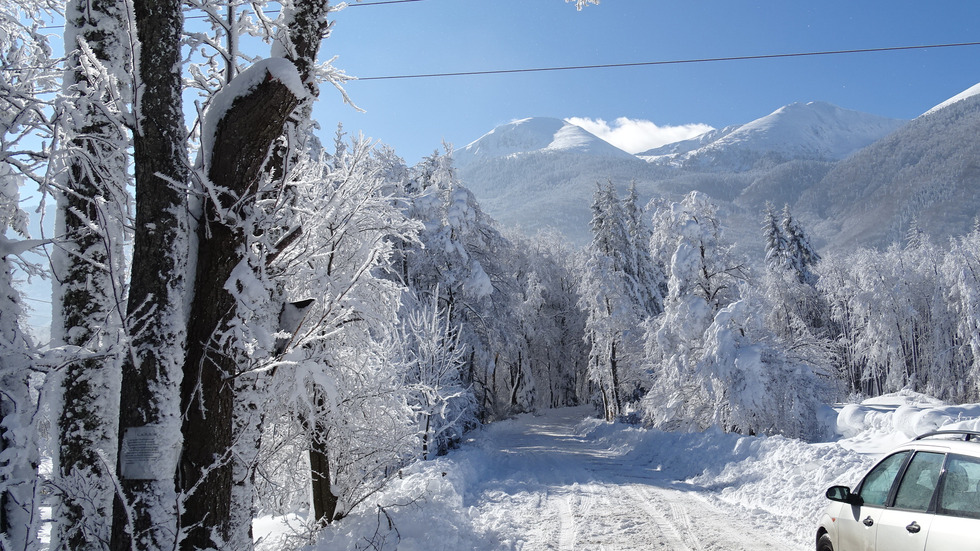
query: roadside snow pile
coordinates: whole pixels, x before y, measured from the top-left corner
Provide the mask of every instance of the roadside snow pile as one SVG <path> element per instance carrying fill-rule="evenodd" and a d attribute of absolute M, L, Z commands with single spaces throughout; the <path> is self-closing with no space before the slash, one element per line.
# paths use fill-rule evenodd
<path fill-rule="evenodd" d="M 973 404 L 950 406 L 936 399 L 909 391 L 903 391 L 843 407 L 838 417 L 838 432 L 846 438 L 852 438 L 869 431 L 877 433 L 898 432 L 909 439 L 942 428 L 975 430 L 980 427 L 980 404 Z"/>

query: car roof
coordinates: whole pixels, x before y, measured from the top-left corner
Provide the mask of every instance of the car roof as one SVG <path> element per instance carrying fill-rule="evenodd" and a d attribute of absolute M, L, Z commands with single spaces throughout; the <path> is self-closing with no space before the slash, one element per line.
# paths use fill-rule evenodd
<path fill-rule="evenodd" d="M 896 448 L 895 451 L 908 450 L 927 450 L 961 454 L 980 458 L 980 431 L 950 430 L 940 430 L 918 436 L 914 440 Z"/>

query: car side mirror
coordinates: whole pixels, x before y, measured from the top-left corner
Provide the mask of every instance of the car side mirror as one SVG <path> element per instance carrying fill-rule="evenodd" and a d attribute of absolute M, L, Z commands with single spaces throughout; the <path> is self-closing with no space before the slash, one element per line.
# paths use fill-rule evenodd
<path fill-rule="evenodd" d="M 863 504 L 863 500 L 859 495 L 852 493 L 849 487 L 845 486 L 833 486 L 826 491 L 826 497 L 833 501 L 846 503 L 852 505 L 859 506 Z"/>

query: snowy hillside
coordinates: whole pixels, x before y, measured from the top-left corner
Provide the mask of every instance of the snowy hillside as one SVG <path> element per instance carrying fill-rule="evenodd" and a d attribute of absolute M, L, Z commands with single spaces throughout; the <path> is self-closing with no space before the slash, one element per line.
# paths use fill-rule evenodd
<path fill-rule="evenodd" d="M 588 233 L 589 207 L 596 183 L 611 180 L 616 183 L 647 179 L 650 173 L 663 169 L 649 165 L 632 155 L 615 147 L 583 129 L 559 119 L 530 118 L 499 126 L 453 154 L 462 181 L 474 193 L 484 210 L 503 225 L 523 228 L 530 233 L 551 227 L 557 228 L 579 244 L 584 243 Z"/>
<path fill-rule="evenodd" d="M 764 117 L 743 125 L 710 132 L 704 136 L 690 140 L 680 147 L 670 145 L 637 155 L 649 161 L 702 169 L 728 171 L 741 171 L 760 166 L 768 166 L 795 159 L 826 160 L 839 160 L 870 144 L 900 127 L 905 122 L 897 120 L 841 108 L 825 102 L 810 102 L 787 105 Z M 687 149 L 697 144 L 697 148 Z"/>
<path fill-rule="evenodd" d="M 923 114 L 923 116 L 931 114 L 956 103 L 973 97 L 980 94 L 980 82 L 970 88 L 935 106 Z"/>
<path fill-rule="evenodd" d="M 976 95 L 980 87 L 974 87 L 972 92 L 947 102 L 912 121 L 898 131 L 839 163 L 816 185 L 802 194 L 797 207 L 808 207 L 821 224 L 813 229 L 841 247 L 860 245 L 883 246 L 904 238 L 913 219 L 937 242 L 944 242 L 948 236 L 966 233 L 980 210 L 980 198 L 976 195 L 980 180 L 980 133 L 980 96 Z"/>

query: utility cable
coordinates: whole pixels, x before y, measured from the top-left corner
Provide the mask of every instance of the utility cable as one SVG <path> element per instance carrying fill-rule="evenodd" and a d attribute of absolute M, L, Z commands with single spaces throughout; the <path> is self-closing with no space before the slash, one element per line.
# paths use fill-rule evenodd
<path fill-rule="evenodd" d="M 685 64 L 789 58 L 885 52 L 973 46 L 980 46 L 980 42 L 963 42 L 939 44 L 853 49 L 754 55 L 655 61 L 643 62 L 619 63 L 510 69 L 433 73 L 356 77 L 351 80 L 368 81 L 474 76 L 579 70 Z"/>

